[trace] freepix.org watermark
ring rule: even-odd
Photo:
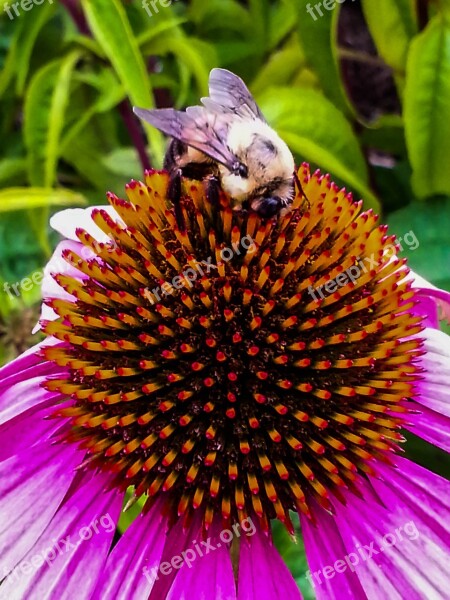
[[[51,4],[53,4],[53,0],[21,0],[21,2],[16,2],[11,4],[11,5],[7,2],[4,3],[3,11],[7,13],[10,20],[12,20],[16,17],[20,17],[21,11],[29,11],[36,5],[42,5],[46,1]]]
[[[42,282],[45,276],[45,272],[41,270],[37,270],[28,277],[26,277],[14,283],[6,282],[3,285],[3,291],[7,293],[10,299],[21,296],[23,291],[30,292],[34,285],[41,285]],[[59,258],[55,257],[51,258],[52,273],[64,272],[65,268],[67,268],[67,262],[61,255]],[[95,253],[91,247],[85,246],[80,248],[79,253],[80,257],[84,260],[89,260],[95,258]],[[93,242],[93,247],[98,249],[99,252],[106,249],[107,252],[111,252],[117,248],[116,244],[112,241],[102,245],[100,242]]]
[[[324,13],[321,8],[328,10],[326,11],[331,11],[335,9],[337,4],[342,4],[347,0],[323,0],[312,6],[309,2],[306,7],[306,10],[315,21],[320,17],[324,17]],[[353,3],[356,0],[352,0]]]
[[[353,265],[344,270],[333,279],[331,279],[324,284],[318,287],[308,286],[308,292],[314,301],[319,302],[325,299],[325,296],[334,293],[340,288],[350,284],[355,285],[355,283],[362,274],[378,268],[382,262],[373,254],[369,257],[365,257],[362,259],[358,257]],[[402,237],[396,238],[395,243],[387,246],[384,250],[382,259],[385,260],[395,256],[397,247],[403,252],[402,240],[409,250],[415,250],[420,246],[419,241],[412,229]]]
[[[159,6],[164,8],[169,7],[172,3],[178,0],[142,0],[142,6],[147,13],[149,17],[152,17],[154,14],[159,13]]]
[[[90,540],[93,536],[99,534],[102,529],[109,533],[115,530],[116,525],[110,514],[106,513],[98,518],[94,519],[86,526],[80,528],[78,532],[78,536],[75,540],[72,535],[68,535],[64,538],[60,539],[55,538],[51,540],[52,544],[32,556],[27,560],[21,561],[9,574],[3,567],[3,576],[0,574],[0,580],[7,576],[8,580],[18,581],[22,575],[28,575],[46,565],[51,567],[56,558],[65,554],[73,552],[79,545]]]
[[[173,294],[174,290],[179,290],[185,287],[192,288],[194,283],[199,276],[203,277],[210,274],[211,270],[216,269],[222,264],[231,260],[234,255],[241,255],[244,251],[248,254],[252,254],[256,249],[256,245],[249,234],[241,238],[239,242],[234,242],[231,247],[225,247],[220,252],[220,257],[221,261],[217,265],[213,263],[211,255],[207,260],[197,261],[193,261],[192,266],[185,269],[179,274],[173,277],[170,283],[167,281],[151,290],[147,289],[142,293],[153,305],[156,302],[161,302],[161,296],[167,296]]]
[[[179,570],[184,564],[188,568],[192,568],[194,562],[199,558],[200,559],[222,547],[231,543],[234,537],[239,538],[241,535],[241,528],[248,538],[252,536],[256,533],[256,528],[251,518],[249,517],[239,523],[235,523],[231,529],[222,530],[219,535],[219,541],[214,545],[211,538],[199,542],[193,541],[191,547],[186,549],[179,555],[174,556],[169,562],[165,561],[150,570],[145,566],[142,571],[147,580],[152,584],[159,579],[160,575],[166,576],[172,573],[174,569]]]
[[[397,528],[392,532],[386,533],[381,540],[371,542],[365,545],[358,543],[355,544],[354,551],[337,560],[331,565],[326,565],[314,572],[308,571],[306,576],[312,586],[323,585],[324,580],[333,579],[337,574],[341,574],[349,570],[354,573],[359,565],[363,562],[374,560],[374,557],[382,553],[387,549],[405,541],[405,535],[407,540],[412,541],[416,540],[420,534],[414,522],[410,521]]]

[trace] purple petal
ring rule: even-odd
[[[440,331],[430,329],[426,329],[422,334],[425,339],[424,348],[426,352],[419,365],[426,370],[424,380],[418,383],[418,394],[415,399],[419,403],[443,415],[450,416],[450,336]]]
[[[238,600],[301,600],[301,594],[291,574],[270,539],[260,530],[256,529],[255,534],[241,541],[240,552],[238,587]]]
[[[378,463],[377,468],[385,479],[384,483],[370,477],[370,484],[361,485],[364,497],[363,501],[348,493],[346,506],[336,503],[336,523],[346,550],[346,555],[340,558],[354,563],[354,568],[368,597],[381,600],[386,598],[423,600],[423,598],[444,598],[448,590],[449,516],[448,502],[450,498],[450,483],[405,459],[399,458],[400,470]],[[380,498],[379,503],[370,498],[374,492]],[[339,586],[337,576],[334,585]]]
[[[420,414],[412,414],[408,415],[408,419],[411,424],[405,425],[406,429],[432,444],[450,453],[450,418],[440,414],[422,405],[420,407]],[[406,405],[413,410],[417,410],[417,406],[411,403]]]
[[[31,408],[0,425],[0,462],[7,459],[16,454],[20,454],[26,449],[31,449],[34,445],[50,441],[51,436],[66,427],[66,423],[60,419],[49,419],[48,417],[55,411],[54,400],[49,400],[39,405]],[[66,402],[58,405],[58,408],[72,406],[73,402],[67,399]],[[55,396],[59,399],[59,395]]]
[[[77,600],[89,600],[99,580],[103,575],[102,570],[114,535],[116,523],[121,510],[122,498],[116,491],[105,493],[104,489],[110,478],[107,474],[88,474],[77,489],[70,494],[40,537],[21,562],[2,584],[2,592],[10,599],[37,598],[41,600],[59,600],[63,598],[77,598]],[[47,557],[47,561],[38,567],[38,557]]]
[[[412,310],[413,313],[424,318],[423,322],[425,326],[435,329],[440,329],[439,318],[439,308],[435,300],[424,293],[417,293],[415,300],[419,302],[417,304]]]
[[[43,362],[42,359],[38,354],[41,349],[47,345],[53,345],[49,340],[45,340],[27,350],[22,354],[11,362],[0,368],[0,390],[2,390],[4,386],[4,380],[9,377],[17,375]]]
[[[190,525],[186,530],[183,526],[183,520],[181,517],[170,531],[166,534],[164,547],[161,556],[161,564],[165,562],[170,563],[174,556],[179,556],[188,548],[192,541],[198,539],[201,520],[197,515],[192,521]],[[178,572],[179,571],[173,570],[165,576],[160,576],[155,580],[148,600],[160,600],[166,598]]]
[[[156,573],[153,569],[158,569],[165,541],[165,527],[161,517],[160,503],[157,503],[145,516],[139,515],[125,532],[115,547],[107,560],[103,575],[100,579],[91,600],[103,600],[107,598],[117,598],[122,597],[128,600],[140,600],[149,596]]]
[[[60,393],[50,392],[43,388],[42,385],[47,379],[49,375],[57,375],[61,372],[61,368],[47,362],[35,367],[30,367],[30,373],[21,373],[16,376],[12,376],[3,381],[4,387],[0,394],[0,424],[8,421],[28,410],[28,409],[49,406],[56,403],[57,399],[61,397]],[[27,374],[31,378],[22,380]]]
[[[366,600],[367,597],[362,587],[357,574],[349,570],[347,565],[342,559],[347,553],[341,535],[334,518],[322,509],[319,509],[313,513],[317,520],[316,526],[305,516],[301,515],[301,524],[307,558],[310,569],[307,577],[314,589],[317,600],[341,600],[345,598],[356,600]]]
[[[74,469],[80,462],[83,456],[75,446],[52,445],[45,443],[33,447],[31,452],[25,446],[22,453],[0,463],[0,487],[2,491],[0,502],[0,512],[2,519],[0,535],[0,546],[2,550],[2,566],[7,572],[15,566],[31,548],[52,518],[75,476]]]
[[[236,587],[230,555],[229,544],[223,542],[219,536],[221,531],[218,523],[213,529],[211,536],[206,542],[206,547],[201,540],[201,531],[199,527],[196,538],[188,547],[191,551],[192,562],[185,562],[182,566],[167,597],[167,600],[189,600],[193,599],[200,600],[236,600]],[[200,549],[199,553],[196,544]]]

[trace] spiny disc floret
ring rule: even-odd
[[[420,353],[420,320],[410,313],[414,302],[404,263],[385,251],[396,246],[371,211],[360,213],[360,205],[318,173],[311,176],[305,165],[298,172],[308,200],[298,194],[292,211],[277,221],[262,221],[254,214],[233,213],[224,194],[219,207],[210,205],[200,184],[184,181],[184,214],[187,232],[178,231],[173,213],[164,203],[168,174],[148,171],[145,184],[133,182],[127,187],[128,201],[108,195],[119,217],[115,221],[102,209],[93,212],[93,220],[109,236],[110,242],[99,244],[84,230],[77,231],[80,242],[92,252],[89,259],[67,249],[63,257],[81,273],[79,279],[57,274],[54,279],[73,296],[73,301],[49,300],[60,319],[45,324],[45,331],[64,343],[45,349],[45,357],[68,369],[65,375],[48,382],[46,386],[74,399],[72,407],[59,409],[57,415],[70,419],[66,437],[88,450],[90,464],[114,472],[114,483],[124,489],[134,485],[136,495],[148,494],[151,500],[164,493],[174,518],[202,510],[206,529],[218,513],[228,522],[256,514],[266,529],[270,518],[279,517],[292,532],[289,509],[308,513],[313,498],[328,509],[332,495],[340,499],[342,487],[356,488],[358,475],[376,473],[376,460],[387,461],[400,442],[404,400],[411,397],[417,370],[413,362]],[[359,264],[359,276],[340,286],[327,285]]]

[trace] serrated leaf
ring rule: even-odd
[[[351,189],[363,197],[366,206],[379,212],[381,204],[369,188],[367,168],[364,157],[356,137],[350,125],[342,113],[328,100],[322,95],[314,90],[282,88],[270,89],[259,97],[259,104],[266,118],[300,159],[315,163],[323,170],[342,181]]]
[[[378,0],[374,2],[370,0],[362,0],[362,6],[364,15],[380,55],[390,67],[401,72],[405,71],[408,50],[410,42],[417,32],[417,26],[415,10],[415,0]]]
[[[8,212],[18,210],[27,210],[51,206],[52,205],[68,206],[75,205],[82,205],[86,203],[85,199],[81,194],[65,189],[53,189],[33,187],[19,187],[15,188],[8,188],[0,191],[0,212]]]
[[[82,0],[82,5],[90,27],[95,37],[116,71],[132,103],[137,106],[145,108],[154,108],[154,101],[151,91],[151,86],[144,59],[139,50],[138,44],[127,17],[126,12],[119,0]],[[158,165],[162,164],[164,149],[163,139],[158,130],[145,123],[143,124],[148,136],[154,162]]]
[[[448,159],[450,155],[450,25],[443,17],[437,16],[431,21],[423,32],[412,42],[407,63],[407,77],[404,104],[405,131],[409,157],[413,168],[412,184],[416,195],[421,198],[437,194],[450,194],[450,171],[448,167]]]
[[[70,84],[72,72],[81,55],[80,51],[74,51],[65,57],[49,64],[39,70],[33,79],[28,89],[25,102],[24,119],[24,132],[29,160],[29,179],[31,184],[36,186],[51,187],[55,181],[59,150],[59,142],[64,123],[64,116],[69,98]]]

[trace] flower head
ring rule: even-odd
[[[278,518],[293,535],[292,511],[299,513],[311,555],[317,556],[310,528],[327,526],[334,537],[336,524],[358,510],[354,502],[371,503],[382,513],[386,508],[373,491],[381,478],[396,501],[397,455],[404,440],[402,429],[414,426],[426,438],[442,446],[433,431],[433,415],[418,404],[418,394],[432,349],[427,348],[427,331],[437,327],[436,318],[421,311],[421,301],[434,295],[416,288],[403,259],[398,259],[396,241],[371,211],[361,212],[361,205],[319,173],[311,175],[306,164],[298,172],[307,198],[298,193],[291,211],[278,220],[263,221],[253,213],[234,212],[224,193],[216,207],[207,200],[202,184],[185,180],[182,207],[187,231],[180,231],[165,198],[169,176],[163,172],[147,172],[145,183],[133,182],[127,186],[127,201],[109,194],[110,209],[94,209],[85,225],[66,220],[83,212],[61,212],[52,223],[67,236],[46,271],[54,277],[44,285],[45,304],[41,325],[49,340],[41,346],[20,378],[40,373],[33,387],[37,395],[21,417],[31,422],[51,416],[51,426],[40,424],[46,443],[56,438],[59,444],[50,446],[56,457],[58,448],[70,448],[64,490],[70,484],[81,489],[106,487],[119,498],[131,485],[135,499],[145,498],[144,514],[155,546],[151,564],[158,564],[196,536],[218,535],[220,530],[255,520],[258,532],[255,540],[242,542],[237,593],[231,566],[229,544],[209,560],[208,567],[226,564],[222,598],[254,598],[244,590],[253,576],[251,553],[264,563],[278,560],[269,544],[271,521]],[[179,576],[139,582],[156,599],[180,589],[190,577],[185,566]],[[126,553],[126,543],[146,544],[138,541],[140,522],[127,531],[108,559],[109,568]],[[294,582],[285,574],[285,598],[297,598]],[[356,599],[362,584],[352,573],[347,586]],[[163,517],[167,533],[158,538],[152,527]],[[54,510],[64,511],[73,498],[60,496]],[[62,256],[66,265],[54,272],[55,261]],[[100,554],[104,562],[109,545],[106,540]],[[438,291],[436,298],[445,303],[448,296]],[[75,464],[80,474],[72,481]],[[417,408],[426,413],[422,423]],[[106,583],[97,584],[104,594]]]

